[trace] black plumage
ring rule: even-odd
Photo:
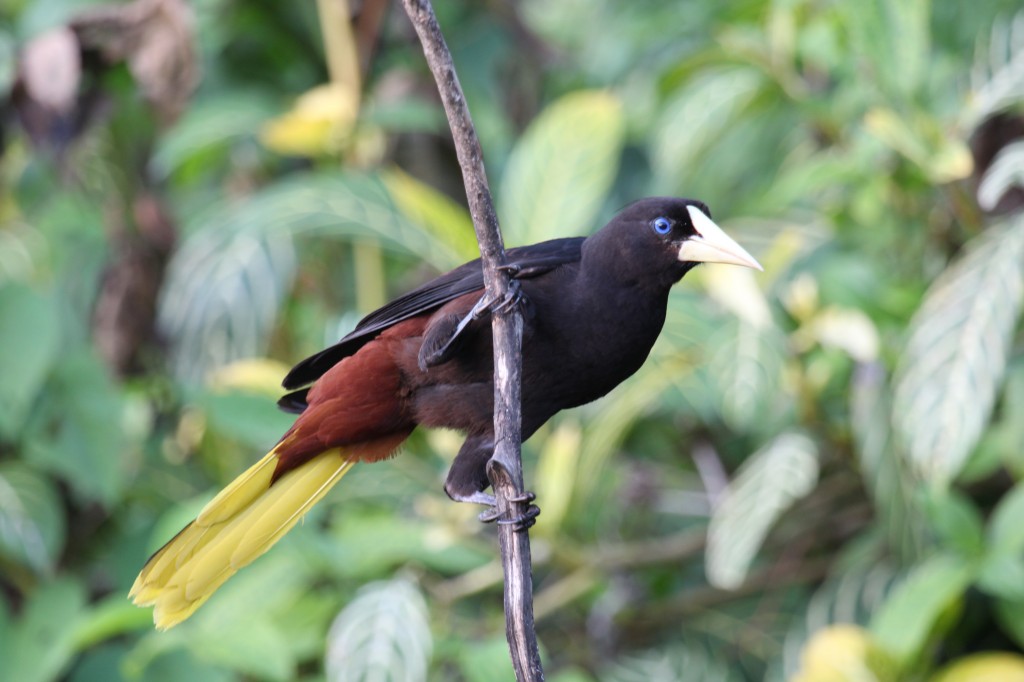
[[[709,209],[699,201],[672,198],[647,198],[626,207],[606,226],[588,238],[559,239],[508,250],[508,268],[524,295],[523,385],[522,432],[526,439],[558,411],[591,402],[609,392],[641,367],[663,327],[670,288],[698,263],[713,259],[717,252],[727,262],[756,266],[756,262],[711,222]],[[343,340],[295,365],[284,381],[284,387],[293,389],[317,380],[344,358],[352,356],[386,330],[410,319],[425,318],[426,325],[403,353],[415,353],[415,357],[395,357],[403,383],[402,409],[412,425],[453,428],[466,432],[467,438],[453,466],[445,488],[454,499],[488,502],[485,466],[492,450],[493,369],[489,315],[466,319],[483,295],[483,276],[479,258],[452,270],[368,315]],[[279,403],[285,409],[302,412],[308,405],[308,388],[286,394]],[[683,259],[683,245],[701,247],[700,258]]]

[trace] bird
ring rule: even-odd
[[[511,296],[496,302],[486,296],[481,260],[470,261],[396,299],[366,317],[342,340],[296,364],[282,381],[287,392],[277,404],[299,416],[270,452],[216,495],[189,524],[148,559],[128,594],[138,606],[152,606],[155,627],[166,630],[189,617],[233,574],[265,552],[303,517],[355,464],[389,459],[417,426],[453,429],[466,434],[443,487],[452,500],[494,506],[485,468],[493,452],[493,367],[491,312],[500,306],[519,305],[523,314],[521,431],[526,440],[557,412],[589,403],[605,395],[641,368],[664,325],[670,288],[700,263],[726,263],[762,270],[760,264],[712,220],[710,209],[699,200],[651,196],[629,204],[591,236],[562,238],[507,250],[504,267],[511,279]]]

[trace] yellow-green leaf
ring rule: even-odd
[[[514,245],[591,232],[594,227],[593,222],[616,175],[624,134],[623,106],[616,96],[606,91],[580,91],[566,95],[546,108],[528,129],[512,153],[501,186],[501,216],[503,230],[508,242]]]

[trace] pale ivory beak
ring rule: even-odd
[[[763,271],[763,267],[744,249],[724,232],[699,209],[693,206],[687,207],[694,228],[698,234],[685,240],[679,250],[678,261],[735,264]]]

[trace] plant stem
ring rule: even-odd
[[[509,291],[509,276],[498,268],[506,262],[500,229],[487,181],[481,149],[451,57],[429,0],[402,0],[422,44],[427,62],[435,78],[452,132],[458,160],[462,171],[469,207],[481,253],[486,294],[492,300],[502,300]],[[495,450],[487,469],[502,519],[514,519],[526,513],[529,503],[521,500],[523,489],[521,458],[521,365],[522,319],[519,308],[511,305],[505,311],[492,314],[495,377],[494,386]],[[511,525],[499,525],[499,543],[504,571],[506,631],[513,665],[519,682],[533,682],[544,679],[534,625],[531,557],[528,533]]]

